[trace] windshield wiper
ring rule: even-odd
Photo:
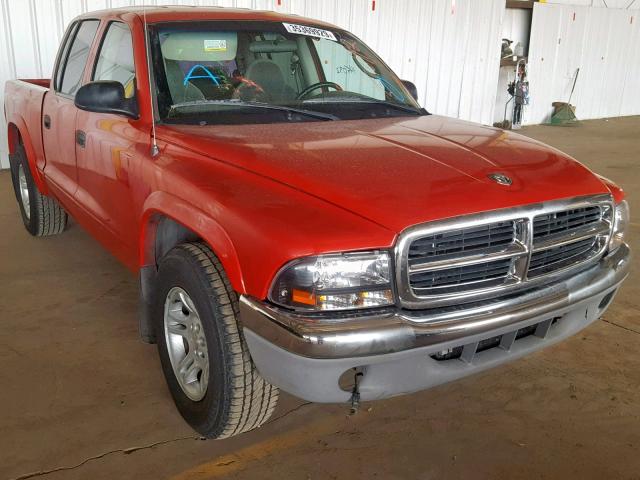
[[[335,98],[335,99],[328,98],[309,100],[305,101],[305,103],[314,104],[312,103],[322,104],[326,103],[343,104],[354,103],[379,105],[392,108],[409,113],[420,115],[428,115],[429,113],[423,108],[416,108],[408,105],[396,104],[398,103],[377,99],[359,94],[357,94],[352,96]]]
[[[314,118],[325,120],[340,120],[336,115],[292,107],[255,102],[247,102],[240,100],[207,100],[205,101],[194,101],[181,103],[172,105],[170,109],[169,114],[182,108],[195,107],[206,105],[219,105],[245,107],[294,113]]]
[[[393,102],[371,98],[372,99],[367,99],[357,100],[353,103],[371,103],[397,109],[398,110],[421,115],[426,115],[427,111],[423,108],[417,108],[407,105],[398,104]]]

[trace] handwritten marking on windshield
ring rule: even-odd
[[[339,74],[349,74],[355,72],[355,70],[353,66],[347,65],[336,66],[336,73]]]

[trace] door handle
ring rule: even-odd
[[[44,127],[47,129],[50,129],[51,127],[51,119],[49,115],[44,115],[43,120]]]
[[[86,134],[84,131],[80,130],[76,130],[76,142],[80,147],[84,148],[86,144]]]

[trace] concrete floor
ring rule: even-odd
[[[640,269],[636,268],[603,320],[564,343],[492,371],[413,395],[364,405],[360,414],[349,418],[346,406],[305,404],[285,394],[272,422],[257,431],[225,441],[201,441],[183,422],[174,407],[163,381],[155,347],[137,341],[137,288],[135,279],[75,224],[59,238],[32,239],[22,227],[7,171],[0,176],[0,454],[0,478],[93,479],[255,479],[314,479],[377,478],[386,479],[527,478],[640,479]],[[598,172],[620,183],[628,192],[634,219],[640,215],[640,160],[638,153],[640,117],[587,122],[573,128],[531,127],[522,132],[568,152]],[[637,220],[632,227],[631,244],[640,252],[640,229]]]

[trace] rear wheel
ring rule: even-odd
[[[17,200],[20,208],[22,219],[26,229],[34,236],[46,236],[58,234],[64,231],[67,223],[67,214],[56,200],[40,193],[32,177],[24,148],[20,145],[16,149],[15,153],[10,157],[13,184]]]
[[[226,438],[261,426],[272,414],[278,400],[278,389],[265,381],[260,375],[250,357],[247,345],[238,323],[238,300],[218,259],[205,244],[199,242],[179,245],[172,250],[160,261],[154,307],[154,318],[157,342],[162,366],[170,392],[180,413],[197,432],[209,438]]]

